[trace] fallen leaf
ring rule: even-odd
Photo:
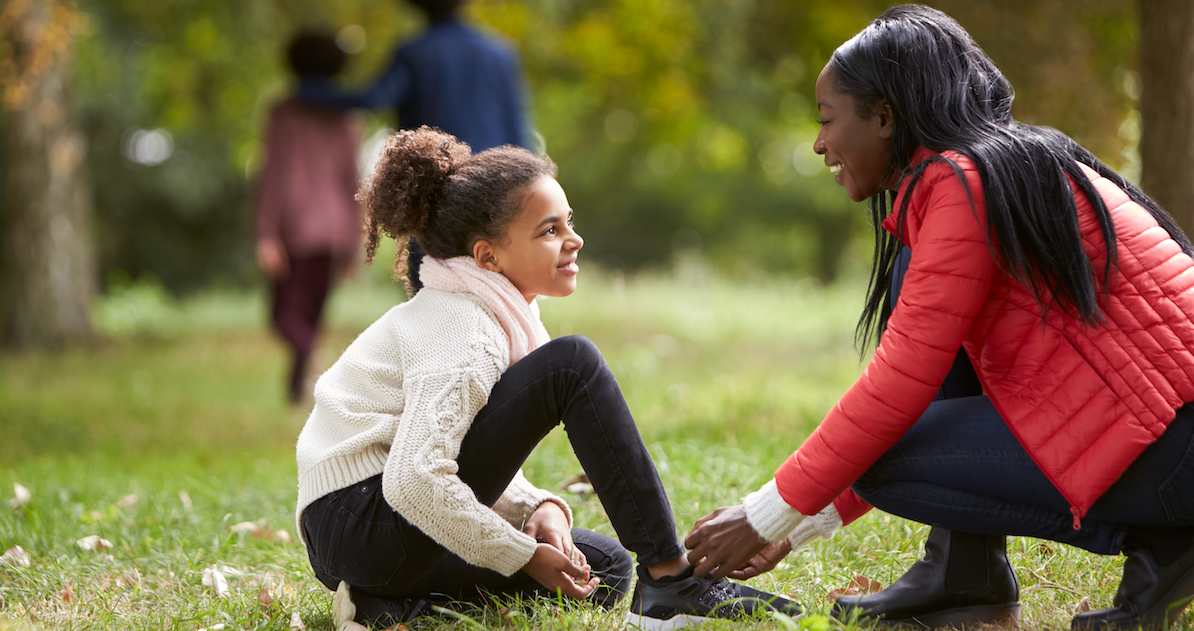
[[[268,587],[262,587],[258,593],[257,598],[259,604],[263,609],[268,609],[274,604],[274,599]]]
[[[11,548],[2,555],[0,555],[0,565],[5,565],[13,567],[29,568],[31,564],[31,556],[19,545]]]
[[[75,596],[73,588],[73,581],[68,581],[66,585],[59,593],[60,599],[68,603],[72,602]]]
[[[179,498],[186,512],[189,513],[193,512],[193,506],[192,501],[189,495],[184,489],[179,492]]]
[[[579,495],[584,495],[593,492],[593,487],[587,475],[582,473],[565,481],[562,486],[567,492]]]
[[[1091,611],[1091,607],[1089,601],[1087,597],[1082,597],[1079,602],[1072,607],[1072,616],[1080,613],[1085,613]]]
[[[201,580],[203,586],[212,588],[216,592],[217,596],[222,597],[226,596],[229,592],[227,581],[223,573],[216,566],[212,566],[202,571]]]
[[[306,627],[298,612],[293,612],[291,618],[290,617],[289,629],[296,631],[305,631]]]
[[[277,530],[276,534],[280,542],[284,544],[290,544],[292,540],[291,535],[285,530]]]
[[[130,508],[137,503],[139,497],[135,494],[128,494],[115,503],[119,508],[126,509]]]
[[[826,595],[826,599],[832,602],[845,595],[871,594],[882,590],[882,584],[878,581],[869,578],[857,573],[854,573],[850,584],[843,588],[833,590]]]
[[[27,505],[31,500],[31,492],[21,484],[14,482],[13,485],[15,498],[10,501],[10,506],[15,510],[19,509]]]
[[[264,519],[256,521],[245,521],[235,524],[229,528],[233,533],[240,534],[248,534],[255,533],[260,530],[265,528],[266,523]]]
[[[113,548],[113,543],[96,535],[92,535],[83,538],[76,541],[77,546],[82,550],[86,552],[97,552]]]

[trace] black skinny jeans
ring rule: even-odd
[[[602,581],[596,601],[612,606],[628,589],[631,569],[627,547],[642,565],[652,565],[684,555],[665,490],[610,368],[594,344],[581,336],[570,336],[550,341],[509,368],[492,390],[487,404],[480,410],[460,446],[458,476],[473,489],[479,501],[492,507],[536,445],[562,420],[570,443],[621,541],[575,528],[572,537]],[[302,522],[310,560],[317,578],[332,590],[343,580],[350,584],[360,620],[401,621],[418,615],[422,601],[479,600],[484,592],[498,594],[547,592],[521,570],[508,578],[494,571],[470,565],[444,548],[394,511],[382,496],[380,475],[319,498],[303,511]]]

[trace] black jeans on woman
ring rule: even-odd
[[[517,362],[501,377],[467,432],[457,458],[459,478],[470,486],[480,502],[492,507],[536,445],[562,420],[568,439],[621,541],[574,527],[573,538],[603,583],[592,598],[609,607],[628,591],[632,567],[627,549],[634,552],[639,563],[647,566],[675,559],[684,553],[663,486],[612,372],[595,345],[581,336],[554,339]],[[302,522],[310,560],[318,579],[332,590],[343,580],[350,585],[359,620],[402,621],[416,616],[427,602],[479,601],[485,594],[527,594],[548,592],[522,570],[507,578],[495,571],[471,565],[441,546],[393,510],[382,496],[380,475],[320,498],[303,511]]]

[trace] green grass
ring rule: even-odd
[[[0,355],[0,553],[18,544],[32,556],[30,568],[0,566],[0,628],[127,629],[287,629],[295,612],[309,629],[331,629],[331,594],[312,577],[294,531],[295,466],[292,447],[308,410],[284,404],[285,354],[266,330],[264,299],[257,294],[213,291],[178,304],[142,288],[96,306],[105,327],[119,336],[89,349]],[[862,369],[851,337],[863,290],[857,281],[829,287],[777,279],[734,284],[695,267],[683,274],[627,277],[587,271],[577,295],[540,304],[551,334],[583,333],[601,346],[617,375],[667,487],[681,534],[698,518],[758,487],[806,436]],[[847,586],[856,573],[888,584],[919,556],[924,527],[874,511],[830,541],[815,543],[752,584],[798,598],[812,615],[797,626],[825,628],[830,591]],[[1119,561],[1036,540],[1013,539],[1009,548],[1023,591],[1026,627],[1067,628],[1070,612],[1085,596],[1094,607],[1107,606],[1118,582]],[[410,624],[413,629],[496,627],[519,629],[615,628],[625,610],[606,613],[580,605],[544,601],[525,609],[477,610],[465,621],[429,618]],[[325,367],[369,323],[397,300],[402,291],[380,271],[366,275],[337,292],[317,363]],[[528,478],[569,498],[579,525],[612,534],[596,498],[566,495],[559,486],[581,470],[560,431],[555,431],[526,465]],[[230,588],[224,597],[202,584],[204,569],[223,568]],[[31,490],[33,500],[16,510],[6,505],[14,482]],[[85,552],[75,542],[92,534],[113,542],[109,550]],[[717,627],[788,629],[791,621],[763,621]],[[255,535],[232,528],[245,521],[261,524]]]

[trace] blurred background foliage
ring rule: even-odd
[[[864,262],[868,245],[863,208],[848,201],[810,147],[816,134],[813,83],[832,50],[892,3],[884,1],[794,2],[790,0],[471,0],[466,16],[506,37],[522,54],[534,106],[533,119],[544,147],[557,162],[590,258],[612,268],[663,267],[694,251],[729,274],[786,273],[832,281],[855,242],[865,252],[847,259]],[[421,14],[397,0],[76,0],[85,21],[77,40],[73,97],[88,140],[88,162],[94,185],[100,275],[107,291],[127,286],[129,279],[156,278],[174,295],[213,285],[248,285],[260,280],[253,260],[252,194],[262,155],[261,133],[268,108],[292,89],[281,52],[297,29],[317,26],[337,32],[354,54],[344,81],[351,86],[365,82],[385,68],[396,45],[422,28]],[[1018,88],[1014,114],[1022,121],[1056,126],[1132,177],[1138,173],[1137,17],[1131,0],[944,0],[930,3],[958,18]],[[375,141],[398,122],[390,111],[366,117]]]

